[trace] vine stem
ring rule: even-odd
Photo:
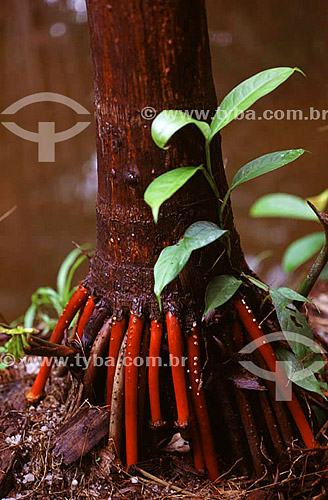
[[[213,179],[213,176],[211,164],[210,147],[210,142],[206,140],[205,145],[206,163],[207,169],[212,179]]]
[[[222,203],[218,189],[214,179],[212,175],[211,174],[210,159],[209,162],[209,167],[207,166],[208,169],[202,168],[202,171],[211,188],[213,191],[218,202],[218,209],[219,223],[220,227],[222,227],[223,221],[222,216],[222,212],[220,204]]]
[[[218,202],[219,225],[223,228],[223,212],[228,200],[230,193],[230,188],[227,192],[223,201],[222,200],[217,186],[212,172],[211,160],[210,147],[210,142],[206,140],[205,144],[206,164],[206,169],[204,168],[202,169],[205,177],[206,178],[216,197]]]
[[[218,201],[221,202],[220,195],[214,179],[207,170],[203,168],[202,170],[204,175],[213,191]]]
[[[323,269],[328,261],[328,215],[323,212],[319,212],[316,208],[312,203],[308,201],[307,203],[317,216],[323,228],[325,235],[325,243],[322,248],[320,252],[312,265],[310,270],[303,281],[299,288],[298,292],[305,297],[308,297],[309,294],[320,275]]]

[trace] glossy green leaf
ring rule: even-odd
[[[306,378],[298,377],[305,368],[305,367],[297,358],[293,353],[284,349],[277,349],[276,354],[279,360],[280,361],[284,362],[283,366],[288,379],[304,389],[310,391],[315,392],[323,396],[320,382],[316,378],[312,370]]]
[[[298,68],[278,67],[263,71],[251,77],[240,84],[235,88],[223,99],[211,124],[211,133],[210,138],[212,139],[216,133],[255,103],[259,99],[272,91],[285,81],[296,71],[302,72]]]
[[[309,325],[304,317],[300,312],[290,301],[290,299],[284,296],[276,290],[270,290],[270,295],[274,305],[280,326],[282,332],[293,332],[302,336],[308,337],[309,339],[313,340],[313,333]],[[303,361],[307,356],[310,363],[309,355],[313,352],[307,346],[299,342],[293,342],[289,340],[288,341],[291,347],[299,361]]]
[[[167,172],[156,178],[148,187],[145,192],[144,197],[145,201],[151,208],[155,222],[157,223],[160,206],[185,184],[197,171],[202,169],[202,165],[197,167],[181,167]]]
[[[205,221],[201,221],[193,224],[187,229],[182,239],[175,245],[164,248],[161,253],[154,267],[154,275],[155,281],[154,290],[159,302],[161,308],[160,295],[165,286],[178,276],[188,261],[192,251],[199,249],[211,243],[228,232],[221,229],[213,223]]]
[[[325,236],[323,232],[317,232],[305,236],[293,242],[287,249],[283,257],[282,263],[283,267],[286,272],[292,272],[320,251],[325,241]]]
[[[210,126],[205,122],[196,120],[192,118],[185,113],[179,110],[164,110],[156,117],[152,123],[151,134],[154,141],[161,149],[168,149],[167,143],[176,132],[185,126],[192,124],[197,126],[207,141],[210,131]]]
[[[203,320],[209,312],[227,302],[236,292],[243,282],[231,275],[220,275],[211,280],[207,287],[205,297],[205,310],[203,316]]]
[[[281,193],[274,193],[263,196],[256,201],[251,208],[250,215],[254,217],[279,217],[313,221],[319,221],[316,215],[302,198],[293,195]]]
[[[248,181],[284,166],[300,157],[305,151],[304,149],[294,149],[290,150],[280,151],[267,154],[253,160],[245,165],[235,174],[230,187],[230,192],[236,187],[241,184]]]
[[[306,297],[305,297],[294,290],[290,288],[286,287],[281,287],[276,290],[276,291],[285,297],[291,300],[301,302],[313,303],[311,300]]]
[[[211,222],[207,221],[198,221],[198,222],[191,224],[187,229],[182,239],[183,245],[185,249],[191,252],[207,245],[220,238],[225,234],[228,234],[228,231],[220,229],[217,225]]]

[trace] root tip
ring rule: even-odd
[[[154,422],[150,422],[149,424],[151,429],[156,431],[157,430],[162,428],[167,427],[168,423],[166,421],[161,420]]]
[[[31,390],[28,390],[25,394],[25,401],[30,404],[38,403],[41,399],[43,397],[43,393],[37,393],[37,394]]]
[[[182,429],[183,430],[188,428],[189,427],[189,423],[188,421],[180,422],[179,421],[175,421],[174,423],[174,427],[178,429]]]

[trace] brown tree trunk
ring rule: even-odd
[[[220,260],[220,242],[195,253],[179,276],[162,294],[166,325],[153,292],[153,267],[163,247],[177,242],[191,223],[201,220],[217,221],[217,202],[202,175],[197,174],[161,208],[158,226],[153,221],[151,211],[144,201],[144,192],[154,178],[167,171],[182,166],[199,165],[205,163],[203,138],[197,129],[190,126],[177,134],[167,151],[160,150],[151,139],[151,122],[143,117],[142,110],[151,108],[159,112],[164,109],[209,110],[209,120],[217,107],[212,75],[204,0],[162,0],[127,0],[110,3],[110,0],[87,0],[95,87],[95,110],[98,164],[97,247],[88,276],[69,301],[51,337],[52,342],[58,343],[77,310],[81,310],[77,328],[78,339],[94,353],[102,357],[110,343],[108,358],[114,358],[116,370],[108,370],[106,402],[115,425],[109,428],[109,435],[116,428],[115,443],[121,442],[122,414],[117,408],[124,401],[126,465],[138,463],[142,432],[147,428],[147,415],[151,412],[151,427],[155,432],[169,426],[168,434],[177,428],[191,442],[196,470],[207,468],[210,480],[219,477],[216,450],[220,450],[226,460],[233,462],[243,457],[242,472],[253,471],[259,476],[279,460],[292,437],[285,431],[290,420],[282,405],[271,407],[272,397],[269,386],[269,398],[250,387],[236,360],[235,352],[245,343],[264,334],[243,297],[235,297],[235,305],[239,318],[232,329],[235,314],[232,303],[226,306],[202,329],[200,320],[203,309],[205,285],[213,275],[242,271],[246,266],[229,205],[226,227],[230,232],[231,264],[225,254]],[[185,370],[181,363],[162,371],[165,388],[160,387],[158,371],[125,364],[123,389],[123,360],[145,358],[149,350],[154,358],[164,352],[162,340],[169,353],[182,361],[184,353],[188,356],[188,384]],[[307,447],[312,447],[316,442],[295,394],[287,406]],[[212,143],[212,166],[221,197],[225,195],[227,187],[218,136]],[[36,402],[41,396],[50,368],[44,365],[26,399]],[[91,399],[96,389],[96,365],[91,365],[84,377],[85,395]],[[276,356],[269,345],[261,345],[262,363],[271,369]],[[243,288],[258,314],[262,291]],[[271,308],[267,300],[260,314],[265,329]],[[205,373],[201,360],[206,349],[208,356]],[[147,374],[149,382],[149,405],[146,399]],[[160,392],[165,393],[162,417]],[[208,414],[206,397],[210,402]],[[101,395],[97,402],[105,402]]]
[[[167,171],[182,166],[198,165],[205,162],[203,140],[199,132],[192,126],[177,134],[170,149],[164,152],[155,145],[151,137],[151,121],[142,117],[142,110],[148,106],[159,112],[164,109],[210,110],[209,119],[217,106],[212,74],[204,0],[191,0],[188,4],[183,0],[152,0],[112,2],[108,0],[88,0],[88,5],[95,92],[95,110],[98,168],[97,229],[98,235],[96,254],[86,283],[96,296],[104,297],[113,311],[134,308],[158,316],[158,304],[153,292],[153,267],[163,246],[176,243],[190,224],[198,220],[217,221],[217,201],[200,173],[163,206],[158,225],[154,223],[150,209],[142,197],[147,187],[154,178]],[[174,285],[168,286],[163,295],[165,307],[177,308],[184,317],[190,302],[195,305],[187,311],[192,315],[199,315],[203,306],[204,287],[209,276],[209,270],[220,252],[218,245],[212,245],[193,257]],[[212,145],[213,164],[221,195],[225,194],[227,187],[218,138]],[[228,222],[232,241],[232,262],[238,269],[244,261],[231,216]],[[228,262],[223,259],[213,272],[223,271]]]

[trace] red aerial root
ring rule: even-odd
[[[302,437],[304,443],[307,448],[312,448],[316,446],[315,438],[299,402],[294,393],[291,401],[286,401],[287,406]],[[235,301],[235,306],[239,317],[249,335],[253,340],[257,340],[263,338],[263,333],[260,326],[258,324],[256,319],[244,300],[244,299]],[[274,351],[270,344],[266,343],[262,343],[258,348],[260,354],[271,372],[276,373],[276,363],[278,360]]]
[[[139,355],[142,334],[144,322],[144,318],[136,316],[132,311],[131,313],[128,328],[127,346],[125,358],[125,421],[126,443],[126,454],[127,468],[138,462],[138,427],[137,423],[138,405],[138,366],[137,359]]]
[[[211,428],[204,391],[201,385],[201,358],[198,331],[195,324],[191,329],[191,334],[187,340],[188,364],[190,386],[194,411],[195,413],[200,434],[200,440],[206,467],[208,471],[209,478],[213,481],[219,476],[219,470],[216,456]]]
[[[85,398],[92,400],[95,394],[95,389],[94,384],[98,369],[99,371],[97,360],[103,357],[107,348],[109,341],[111,330],[111,324],[109,318],[103,325],[99,331],[93,344],[91,349],[88,366],[86,370],[83,378],[84,390]]]
[[[50,342],[59,344],[62,340],[66,329],[67,329],[78,310],[83,306],[87,299],[89,291],[82,285],[80,285],[67,304],[61,315],[55,328],[50,338]],[[26,392],[25,397],[28,402],[37,402],[41,397],[50,372],[52,363],[50,358],[44,358],[42,362],[40,370],[32,387],[29,391]]]
[[[168,312],[166,318],[168,337],[168,342],[172,375],[177,411],[177,422],[175,423],[176,427],[183,428],[187,427],[189,423],[189,413],[188,398],[186,386],[184,363],[183,362],[183,339],[181,329],[178,318],[174,316],[171,312]]]
[[[90,318],[95,307],[94,298],[93,296],[89,296],[89,297],[83,309],[79,318],[78,317],[78,322],[75,337],[76,341],[80,341],[83,335],[84,330],[87,323]]]
[[[193,460],[195,469],[200,473],[205,473],[205,462],[201,442],[199,433],[199,429],[197,423],[194,413],[191,410],[191,416],[190,420],[191,424],[191,434],[192,444]]]
[[[238,351],[241,350],[244,344],[243,339],[243,333],[241,325],[238,319],[236,319],[233,325],[232,335],[233,337],[233,341],[235,346]]]
[[[113,385],[116,367],[118,357],[122,342],[123,337],[125,332],[126,322],[124,318],[119,321],[118,322],[115,316],[112,319],[111,334],[109,344],[107,379],[106,399],[106,403],[108,411],[110,411],[111,407],[112,394],[113,390]]]
[[[165,424],[162,417],[159,386],[159,369],[160,365],[159,361],[163,332],[163,324],[154,319],[151,323],[149,357],[148,383],[149,387],[149,392],[151,416],[151,423],[154,428],[161,426]]]

